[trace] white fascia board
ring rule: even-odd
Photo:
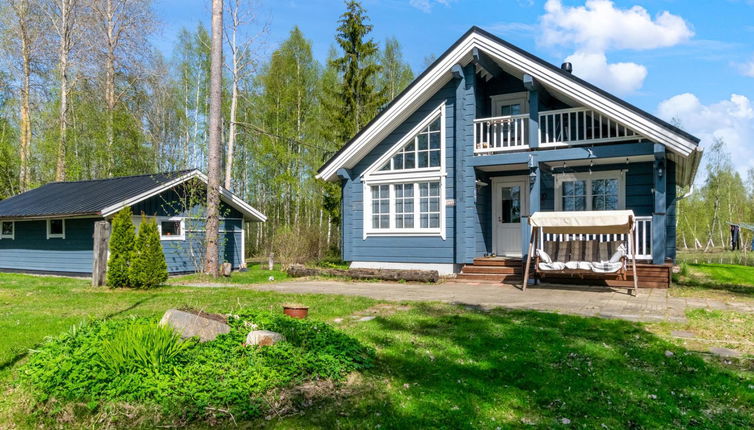
[[[130,206],[146,199],[152,197],[194,178],[198,178],[206,184],[208,183],[208,177],[198,170],[194,170],[186,174],[141,194],[103,209],[100,214],[104,217],[108,217],[116,213],[125,207]],[[255,209],[226,189],[220,187],[221,200],[240,211],[246,216],[260,222],[265,222],[268,218],[263,214]]]
[[[336,172],[343,167],[349,168],[371,151],[378,142],[393,130],[451,78],[450,71],[453,65],[468,62],[471,49],[477,47],[501,61],[537,79],[543,84],[566,94],[577,102],[601,112],[649,139],[665,145],[687,158],[697,147],[696,143],[691,141],[667,128],[658,125],[600,93],[578,83],[521,54],[478,33],[472,33],[431,70],[354,141],[324,169],[315,177],[329,181],[337,177]]]
[[[101,214],[104,217],[108,217],[116,213],[122,209],[156,195],[198,176],[201,172],[194,170],[184,175],[176,178],[170,181],[131,198],[102,209]]]

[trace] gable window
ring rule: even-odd
[[[15,223],[12,221],[0,221],[0,239],[14,239],[15,231]]]
[[[47,239],[60,238],[65,239],[65,219],[47,219]]]
[[[380,171],[390,171],[414,169],[437,168],[441,166],[442,151],[441,148],[441,118],[439,114],[433,118],[429,124],[425,126],[389,160],[380,168]]]
[[[161,240],[184,240],[185,236],[184,219],[179,217],[175,217],[171,218],[160,218],[158,223]]]
[[[362,178],[363,188],[363,234],[365,240],[369,235],[384,236],[439,236],[445,239],[445,221],[444,192],[445,182],[444,141],[445,107],[444,102],[422,120],[389,150],[364,171]]]
[[[618,171],[603,172],[567,174],[556,175],[555,186],[556,198],[556,210],[571,211],[586,211],[619,210],[625,208],[624,195],[624,182],[622,172]]]

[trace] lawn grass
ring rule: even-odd
[[[242,271],[232,272],[231,277],[221,277],[213,278],[200,273],[177,276],[170,278],[168,283],[172,285],[190,285],[214,283],[231,284],[256,284],[270,282],[278,282],[289,278],[288,274],[278,265],[274,266],[273,270],[268,270],[266,264],[258,263],[250,263],[246,271]]]
[[[737,350],[754,358],[754,314],[732,311],[697,309],[687,310],[685,322],[666,322],[649,324],[645,325],[651,331],[678,345],[689,349],[706,352],[713,347],[722,347]],[[693,338],[673,337],[672,332],[678,330],[693,333]],[[747,364],[754,370],[754,361],[748,361]]]
[[[169,307],[190,306],[223,313],[239,306],[268,309],[293,300],[311,306],[311,318],[330,322],[337,317],[345,318],[338,328],[377,350],[376,367],[364,374],[346,397],[325,398],[296,414],[241,424],[246,427],[293,428],[555,428],[752,428],[754,424],[754,374],[744,366],[727,367],[718,361],[706,359],[646,330],[644,324],[525,311],[476,311],[459,306],[428,303],[411,303],[408,310],[385,312],[372,321],[360,322],[347,316],[374,309],[379,302],[365,298],[318,295],[291,295],[232,288],[198,288],[171,286],[148,291],[116,290],[89,287],[87,280],[0,274],[0,369],[0,387],[5,395],[0,400],[0,428],[11,427],[14,420],[21,426],[41,425],[25,406],[23,393],[18,389],[18,372],[28,348],[88,317],[160,316]],[[57,425],[78,428],[103,427],[102,414]],[[740,336],[746,335],[748,322],[742,322]]]
[[[683,297],[710,298],[725,301],[737,300],[754,301],[754,267],[728,264],[711,264],[707,263],[697,264],[682,263],[680,273],[674,275],[674,284],[670,291],[673,295]]]

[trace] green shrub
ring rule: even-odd
[[[142,213],[142,218],[136,239],[129,271],[129,278],[131,286],[139,288],[151,288],[165,282],[168,277],[167,266],[162,247],[155,219],[148,220]]]
[[[297,320],[278,314],[260,311],[243,310],[228,318],[231,332],[206,343],[176,341],[153,328],[156,320],[141,318],[89,322],[49,341],[32,353],[21,371],[22,379],[41,407],[51,400],[106,407],[116,404],[156,407],[170,423],[217,419],[219,411],[226,411],[237,419],[257,417],[267,412],[269,407],[265,400],[271,391],[318,379],[342,380],[348,373],[370,367],[373,359],[373,351],[352,338],[324,323],[307,320]],[[277,331],[286,337],[287,341],[266,347],[243,346],[247,333],[255,328]],[[40,407],[40,411],[61,409]]]
[[[117,332],[111,340],[103,340],[99,353],[103,364],[117,373],[123,373],[145,371],[156,373],[166,365],[172,363],[185,350],[191,346],[191,342],[182,340],[178,334],[170,328],[151,323],[147,324],[134,324],[127,330]]]
[[[107,270],[106,279],[108,285],[112,287],[125,287],[130,286],[129,272],[134,245],[134,237],[135,239],[134,226],[131,217],[132,213],[130,207],[126,207],[117,213],[112,220],[112,231],[109,246],[110,253]]]

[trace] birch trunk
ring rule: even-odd
[[[206,233],[205,272],[214,278],[218,276],[219,261],[218,248],[219,221],[220,185],[221,174],[220,155],[222,92],[222,56],[223,42],[222,38],[223,0],[212,0],[212,29],[211,52],[210,87],[209,132],[208,167],[207,212]]]
[[[60,38],[59,55],[60,91],[60,98],[59,121],[60,133],[58,145],[55,177],[57,182],[66,180],[66,164],[68,109],[68,67],[69,55],[71,50],[72,24],[71,20],[74,19],[71,15],[74,0],[60,0],[59,6],[60,10],[60,20],[58,28],[58,34]]]
[[[21,192],[28,190],[30,183],[30,164],[31,128],[30,100],[31,56],[30,35],[27,21],[29,12],[29,6],[28,1],[22,1],[15,5],[18,22],[21,45],[22,65],[22,71],[23,75],[22,79],[20,113],[20,145],[19,149],[20,161],[19,183]]]

